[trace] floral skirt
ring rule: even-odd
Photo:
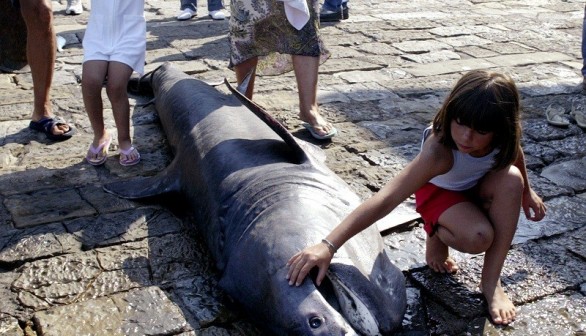
[[[300,30],[295,29],[288,21],[284,9],[284,2],[276,0],[232,0],[231,4],[230,31],[229,35],[231,52],[230,59],[230,68],[254,57],[258,57],[258,64],[255,72],[259,75],[277,75],[293,70],[291,55],[319,57],[322,64],[329,56],[329,52],[325,48],[319,34],[318,0],[307,0],[310,13],[310,18],[306,25]]]

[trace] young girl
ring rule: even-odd
[[[529,220],[538,221],[545,216],[545,207],[540,197],[530,188],[520,141],[521,131],[519,118],[520,111],[518,90],[510,77],[501,74],[483,71],[473,71],[466,74],[458,81],[434,119],[431,127],[424,132],[422,147],[418,156],[376,194],[352,212],[320,243],[295,254],[288,262],[289,268],[287,278],[290,284],[300,285],[311,269],[316,266],[320,269],[316,281],[320,284],[337,248],[356,234],[383,217],[415,192],[417,210],[422,216],[428,236],[426,242],[426,260],[430,268],[437,272],[454,272],[458,269],[454,260],[449,257],[448,246],[467,253],[485,253],[480,288],[488,303],[490,315],[495,324],[508,324],[514,320],[516,313],[514,305],[505,293],[500,283],[500,273],[515,232],[521,206]]]
[[[136,164],[140,161],[140,154],[132,145],[130,134],[130,111],[127,93],[127,83],[133,71],[142,74],[144,68],[146,44],[146,22],[144,18],[144,0],[120,0],[114,1],[92,0],[91,5],[91,13],[83,41],[84,57],[82,83],[82,91],[84,103],[94,132],[94,138],[85,159],[92,165],[101,165],[107,160],[109,147],[112,140],[111,135],[106,131],[103,118],[103,106],[101,94],[103,84],[106,80],[106,93],[111,103],[117,131],[119,151],[119,161],[121,165],[128,166]]]

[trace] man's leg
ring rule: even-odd
[[[583,21],[582,34],[581,47],[581,51],[583,63],[583,66],[581,70],[584,79],[583,82],[583,88],[586,88],[586,5],[585,7]]]
[[[30,66],[33,83],[34,103],[33,115],[31,119],[36,122],[42,119],[52,117],[52,108],[50,98],[50,93],[56,56],[55,32],[53,26],[53,18],[51,0],[20,0],[21,11],[27,28],[27,60]],[[60,123],[53,126],[52,131],[54,135],[64,134],[70,130],[69,125]]]
[[[181,21],[190,19],[197,14],[197,0],[181,0],[180,3],[180,11],[176,18]]]
[[[348,1],[338,0],[325,0],[320,12],[320,22],[334,22],[343,20],[348,19],[349,15],[349,10],[347,5]]]
[[[224,8],[224,6],[222,2],[222,0],[208,0],[208,11],[211,18],[215,20],[222,20],[226,18],[226,16],[222,9]]]

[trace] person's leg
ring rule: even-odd
[[[177,16],[177,20],[183,21],[184,20],[188,20],[195,16],[197,11],[197,0],[181,0],[180,3],[180,11]]]
[[[258,62],[258,57],[253,57],[239,64],[234,66],[234,70],[236,75],[237,83],[239,85],[243,82],[248,74],[252,71],[251,77],[248,83],[247,89],[245,95],[248,99],[252,100],[253,93],[254,89],[255,77],[255,72],[256,66]]]
[[[446,273],[451,273],[457,271],[458,267],[455,262],[449,255],[449,247],[465,253],[477,254],[485,251],[489,248],[494,236],[492,226],[485,214],[476,204],[469,202],[460,202],[448,208],[439,216],[437,230],[434,236],[426,238],[426,259],[428,266],[437,272]]]
[[[101,61],[91,60],[83,63],[82,72],[82,94],[85,108],[94,133],[94,138],[92,144],[93,148],[98,148],[99,146],[107,141],[109,137],[105,128],[103,116],[103,105],[101,93],[104,79],[105,79],[107,73],[108,61]],[[93,157],[90,154],[88,157],[96,158],[97,154],[93,153]]]
[[[108,65],[108,82],[106,88],[107,94],[112,106],[112,109],[118,133],[118,143],[121,150],[128,150],[132,145],[130,133],[130,111],[129,100],[127,92],[127,85],[130,77],[133,71],[131,67],[121,62],[111,61]]]
[[[194,11],[197,11],[197,0],[181,0],[180,3],[180,10],[184,10],[188,8]]]
[[[581,47],[581,51],[583,63],[583,68],[582,66],[581,72],[585,80],[584,82],[586,83],[586,5],[585,7],[583,19],[582,34]]]
[[[21,12],[27,28],[27,60],[30,66],[33,83],[34,105],[33,112],[31,120],[37,122],[43,119],[53,117],[50,97],[50,93],[56,56],[55,32],[53,26],[53,18],[51,0],[20,0]],[[69,131],[70,127],[66,124],[60,124],[53,125],[52,133],[55,135],[63,134]]]
[[[322,6],[322,8],[325,8],[334,11],[338,11],[342,5],[342,0],[325,0]]]
[[[338,0],[325,0],[320,11],[320,22],[334,22],[344,20],[349,18],[348,1]]]
[[[208,10],[209,12],[216,11],[223,9],[224,7],[222,0],[208,0]]]
[[[297,83],[300,109],[299,118],[309,124],[319,136],[325,136],[335,131],[335,128],[322,117],[319,113],[317,101],[317,92],[319,61],[319,57],[302,56],[298,55],[293,55],[292,57],[295,76]]]
[[[485,201],[485,207],[494,230],[494,240],[485,254],[480,287],[488,303],[490,315],[496,324],[507,324],[513,321],[516,315],[516,310],[512,302],[508,297],[501,286],[500,277],[503,265],[511,245],[517,226],[521,207],[523,188],[524,190],[523,179],[520,172],[516,167],[490,173],[481,181],[479,196]]]
[[[67,4],[65,13],[68,14],[75,15],[79,15],[83,13],[83,9],[82,0],[67,0]]]
[[[224,8],[222,1],[223,0],[208,0],[208,11],[211,18],[215,20],[223,20],[227,17],[222,9]]]

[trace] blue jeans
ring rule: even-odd
[[[213,11],[223,9],[224,7],[222,0],[208,0],[208,11]],[[181,0],[181,5],[180,9],[183,10],[189,8],[193,9],[191,10],[197,11],[197,0]]]
[[[341,7],[343,2],[344,3],[347,4],[347,0],[346,1],[340,0],[325,0],[323,6],[321,7],[324,7],[329,10],[334,11],[335,11]]]

